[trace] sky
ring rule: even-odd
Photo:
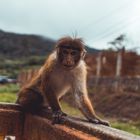
[[[132,49],[136,46],[140,46],[140,0],[0,0],[0,29],[7,31],[18,33],[31,34],[36,34],[51,38],[56,40],[64,36],[68,35],[72,36],[75,35],[84,39],[85,43],[90,46],[99,49],[109,48],[108,42],[112,41],[121,34],[127,34],[130,42],[126,49]],[[140,51],[140,49],[137,50]]]

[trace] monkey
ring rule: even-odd
[[[86,86],[87,77],[87,73],[86,64],[84,60],[86,53],[84,42],[81,38],[73,38],[69,36],[65,37],[63,37],[56,42],[55,48],[51,54],[49,56],[44,64],[40,69],[36,75],[32,78],[30,82],[26,85],[19,91],[18,96],[16,103],[20,104],[25,112],[36,112],[40,110],[46,103],[51,107],[53,115],[53,123],[60,123],[61,117],[67,115],[66,113],[62,112],[59,101],[64,95],[70,91],[74,98],[78,108],[87,119],[90,122],[98,124],[102,124],[108,126],[110,126],[108,122],[99,118],[96,114],[94,109],[88,96],[87,85]]]

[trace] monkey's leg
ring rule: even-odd
[[[99,118],[96,114],[89,99],[87,95],[82,95],[79,100],[80,100],[79,103],[79,108],[86,118],[91,122],[98,124],[102,124],[108,126],[109,126],[109,122],[106,121]]]
[[[17,103],[21,105],[23,109],[24,112],[29,112],[34,114],[35,112],[35,114],[39,112],[37,111],[40,111],[43,101],[43,97],[42,97],[41,93],[38,92],[30,89],[26,89],[22,91],[19,93],[19,96],[16,102]]]

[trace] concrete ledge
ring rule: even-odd
[[[102,140],[140,140],[140,137],[127,132],[123,131],[113,128],[102,125],[92,124],[80,119],[77,119],[68,117],[66,118],[65,119],[65,124],[70,127],[74,127],[75,129],[80,130],[83,132],[93,135],[101,139]]]
[[[140,140],[140,136],[135,135],[124,131],[102,125],[90,123],[86,120],[78,118],[67,116],[65,117],[63,117],[63,119],[62,124],[68,127],[73,128],[80,131],[85,132],[83,133],[89,134],[95,136],[100,139],[103,140]],[[45,117],[49,119],[51,119],[51,112],[47,111],[43,111],[45,112],[41,112],[41,116]]]
[[[20,139],[22,135],[23,129],[24,117],[23,113],[19,110],[20,108],[20,106],[13,104],[5,104],[1,103],[0,106],[0,135],[7,136],[5,135],[9,135],[16,136],[16,140],[20,140]]]
[[[93,124],[89,123],[85,120],[80,119],[71,117],[63,117],[61,126],[60,124],[52,125],[50,119],[51,121],[51,111],[47,110],[39,112],[39,114],[37,115],[26,114],[24,119],[24,114],[22,113],[21,108],[19,105],[13,104],[2,104],[4,103],[0,104],[0,134],[5,135],[12,135],[16,136],[16,140],[59,140],[57,139],[66,140],[117,140],[140,140],[140,137],[126,132],[109,127],[101,125]]]
[[[100,140],[92,135],[84,133],[81,131],[77,130],[73,128],[73,129],[68,127],[64,125],[60,125],[58,124],[52,125],[50,120],[37,116],[33,116],[29,114],[26,117],[25,121],[24,130],[24,140]]]

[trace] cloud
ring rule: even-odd
[[[77,32],[79,36],[85,38],[86,42],[91,45],[96,45],[103,49],[104,45],[106,42],[111,40],[121,33],[124,32],[132,33],[134,36],[138,36],[140,32],[139,28],[139,24],[138,20],[134,21],[131,19],[140,16],[140,4],[138,0],[130,1],[132,0],[119,0],[115,1],[109,0],[102,1],[102,0],[59,0],[26,0],[22,1],[16,0],[2,0],[0,3],[0,28],[5,30],[22,33],[33,33],[42,35],[50,37],[56,39],[64,35],[72,35],[73,32]],[[134,26],[130,26],[131,23]]]

